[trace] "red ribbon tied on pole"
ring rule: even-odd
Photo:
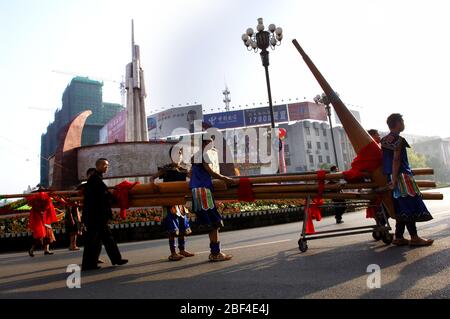
[[[126,209],[130,208],[129,203],[129,192],[136,184],[140,184],[137,182],[131,183],[126,180],[115,186],[115,188],[113,192],[113,195],[120,209],[120,216],[122,219],[126,219]]]
[[[312,199],[312,202],[309,207],[307,213],[308,217],[306,227],[306,234],[314,234],[315,230],[313,220],[320,221],[322,218],[320,205],[321,207],[324,203],[322,196],[325,188],[325,179],[326,171],[322,170],[317,171],[317,176],[319,184],[318,193],[316,197]]]
[[[379,194],[378,194],[376,199],[371,201],[369,204],[369,206],[366,210],[366,218],[376,218],[376,215],[379,210],[380,212],[382,201],[382,196]]]
[[[238,199],[239,201],[248,202],[254,202],[255,200],[254,193],[252,189],[252,185],[249,178],[244,178],[244,177],[239,179],[238,192]]]

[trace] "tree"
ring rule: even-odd
[[[408,148],[407,151],[408,158],[409,162],[411,168],[424,168],[428,166],[427,162],[427,158],[424,155],[416,153],[412,148]]]
[[[330,170],[330,168],[334,165],[332,164],[327,163],[323,163],[319,165],[319,169],[324,170]]]

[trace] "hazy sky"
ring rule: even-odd
[[[61,106],[61,96],[72,76],[51,72],[58,70],[105,79],[120,80],[131,57],[130,36],[130,19],[135,19],[135,39],[140,46],[148,95],[147,114],[175,105],[198,102],[208,111],[223,109],[222,94],[225,78],[231,92],[232,106],[266,103],[267,99],[264,72],[259,55],[247,51],[240,38],[247,27],[255,28],[259,17],[263,17],[266,25],[274,23],[284,29],[284,42],[270,54],[270,70],[273,98],[278,102],[305,98],[309,100],[322,91],[290,41],[296,38],[344,101],[360,107],[363,124],[369,128],[385,129],[385,119],[392,111],[404,114],[408,134],[450,136],[448,121],[449,105],[447,96],[450,70],[449,19],[449,2],[445,0],[409,1],[318,0],[314,1],[292,0],[263,1],[213,0],[122,1],[104,0],[0,0],[0,90],[1,94],[0,139],[0,193],[22,192],[28,185],[35,186],[39,181],[40,136],[53,119],[53,112]],[[121,103],[118,84],[105,81],[104,101]],[[40,111],[29,107],[51,109]]]

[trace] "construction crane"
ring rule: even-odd
[[[95,76],[89,76],[90,78],[102,81],[113,82],[119,84],[119,86],[121,97],[121,103],[124,108],[125,106],[125,93],[126,95],[125,81],[124,76],[122,76],[122,80],[120,81],[104,78]],[[88,76],[81,75],[71,72],[56,70],[51,71],[54,73],[61,74],[69,75],[73,76],[88,77]]]

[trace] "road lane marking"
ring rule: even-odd
[[[232,250],[248,248],[256,247],[260,246],[269,245],[286,242],[292,241],[294,239],[287,239],[285,240],[274,241],[272,242],[262,243],[250,245],[241,246],[225,248],[222,248],[222,250]],[[197,252],[197,254],[211,253],[209,252],[211,251],[200,251],[202,252]]]

